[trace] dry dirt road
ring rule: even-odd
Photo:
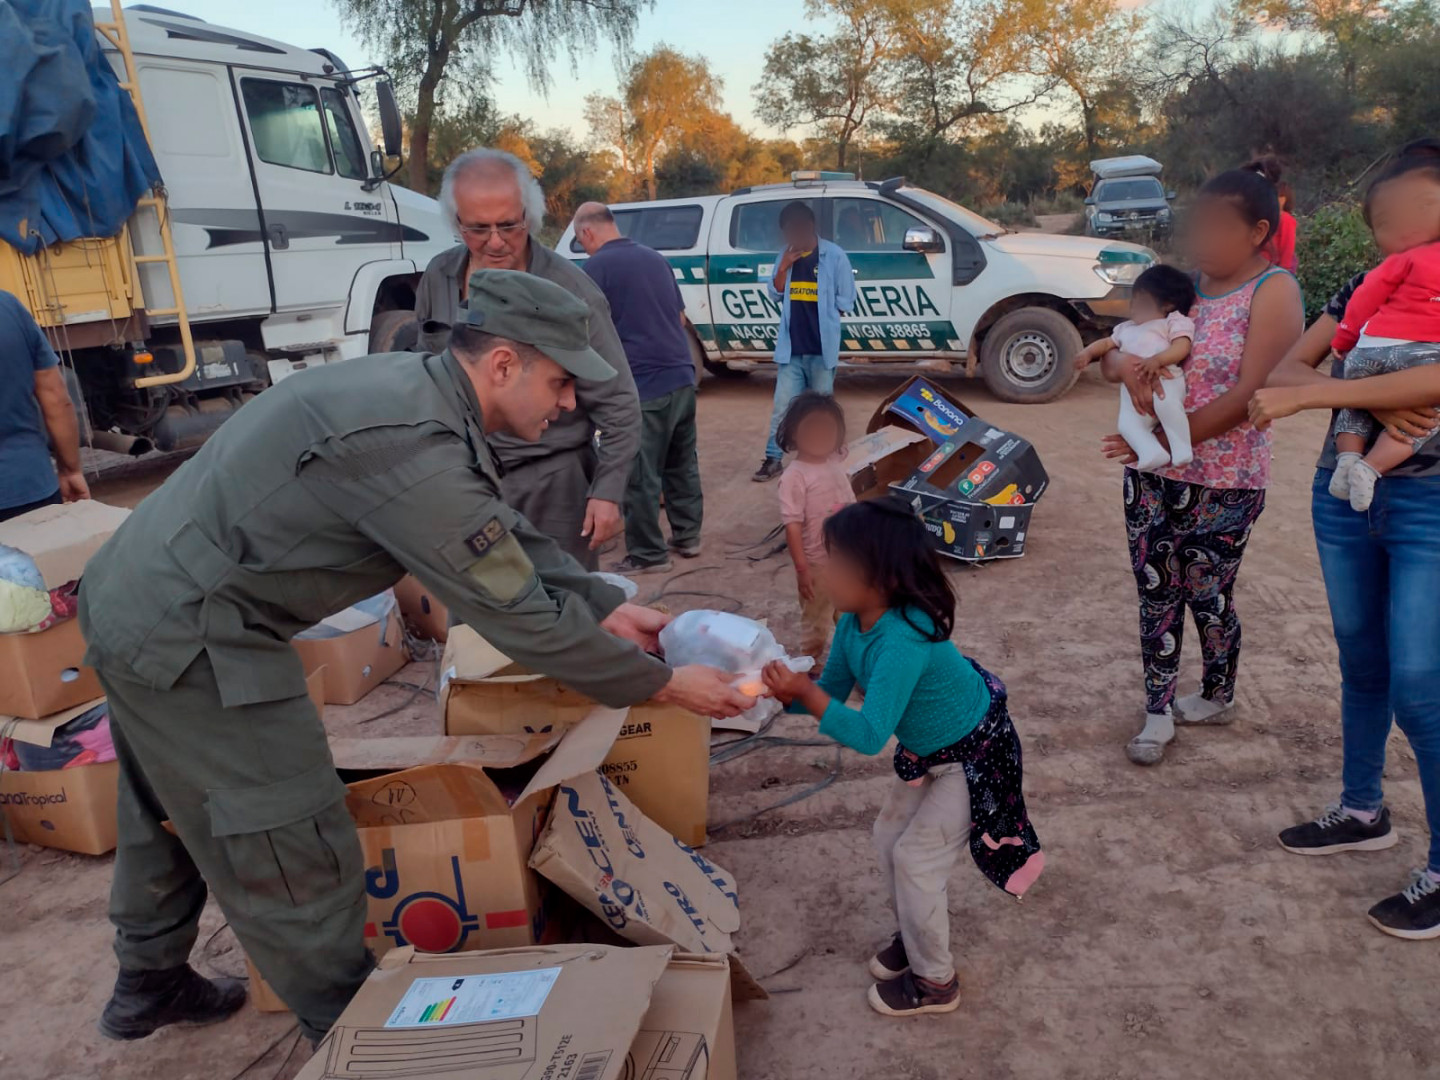
[[[966,862],[955,872],[949,901],[965,1005],[953,1015],[896,1022],[866,1008],[866,957],[891,932],[867,836],[890,771],[888,760],[843,753],[840,780],[807,800],[716,835],[707,853],[738,876],[744,925],[739,938],[748,964],[775,996],[736,1010],[741,1072],[747,1080],[1026,1078],[1081,1080],[1424,1077],[1440,1075],[1433,991],[1436,948],[1382,937],[1362,918],[1367,905],[1402,885],[1407,868],[1423,862],[1425,831],[1413,757],[1396,737],[1387,791],[1403,841],[1392,851],[1309,861],[1282,852],[1274,834],[1335,797],[1339,765],[1338,670],[1308,522],[1309,483],[1324,424],[1318,416],[1289,422],[1279,434],[1274,485],[1237,587],[1247,642],[1233,727],[1183,731],[1161,767],[1138,769],[1122,753],[1141,713],[1133,588],[1126,561],[1117,472],[1095,450],[1116,414],[1112,389],[1086,379],[1062,401],[1038,408],[997,405],[976,383],[950,383],[978,412],[1034,441],[1054,481],[1037,510],[1024,559],[952,571],[961,597],[957,641],[1008,683],[1015,720],[1025,743],[1029,807],[1049,860],[1045,875],[1022,904],[996,891]],[[23,874],[0,888],[0,949],[7,977],[0,981],[0,1072],[9,1080],[66,1077],[230,1080],[273,1043],[277,1047],[245,1075],[252,1080],[292,1075],[307,1049],[293,1046],[289,1017],[245,1012],[213,1029],[170,1029],[137,1044],[106,1043],[93,1027],[114,975],[105,905],[111,861],[37,850],[22,852]],[[755,375],[741,382],[708,381],[701,398],[701,449],[707,500],[706,553],[673,588],[723,592],[787,637],[799,627],[784,556],[754,565],[725,556],[777,522],[774,487],[752,484],[769,410],[770,380]],[[725,821],[813,784],[831,769],[831,750],[770,748],[714,769],[711,821]],[[371,725],[359,722],[409,700],[411,691],[385,686],[356,707],[326,710],[332,730],[378,734],[436,731],[436,706],[425,698]],[[839,394],[857,430],[896,378],[866,373],[841,380]],[[227,930],[195,956],[201,970],[239,972],[241,962]],[[153,476],[100,487],[99,496],[134,503],[157,481]],[[203,923],[202,944],[222,923],[212,903]],[[705,605],[705,598],[671,594],[674,610]],[[1184,678],[1197,680],[1193,631]],[[814,725],[787,717],[784,730],[803,735]],[[415,664],[401,678],[420,681],[429,669]]]

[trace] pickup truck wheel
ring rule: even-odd
[[[1076,327],[1061,313],[1045,307],[1027,307],[1002,316],[986,333],[980,351],[982,377],[990,389],[1000,401],[1015,403],[1041,403],[1059,398],[1074,384],[1078,375],[1073,366],[1072,359],[1082,349],[1082,339]]]
[[[369,354],[375,354],[413,350],[418,339],[418,328],[413,311],[398,309],[375,313],[372,317],[369,340]]]

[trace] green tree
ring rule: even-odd
[[[1364,45],[1382,35],[1393,16],[1397,16],[1410,6],[1402,0],[1269,0],[1237,0],[1235,13],[1261,23],[1296,32],[1318,35],[1330,44],[1339,59],[1346,89],[1355,89],[1360,52]]]
[[[438,110],[443,114],[444,92],[449,85],[484,86],[497,51],[519,56],[534,87],[541,90],[548,86],[550,69],[558,54],[565,54],[573,65],[580,54],[592,51],[602,37],[608,37],[621,51],[629,46],[640,10],[649,7],[654,0],[334,0],[343,21],[356,30],[367,45],[379,52],[410,108],[409,145],[409,184],[418,191],[427,188],[432,131]]]
[[[811,19],[834,18],[839,26],[823,35],[787,33],[767,49],[761,81],[754,86],[757,116],[785,131],[795,127],[813,126],[834,144],[836,167],[845,170],[850,145],[870,115],[883,111],[894,99],[893,66],[904,20],[920,8],[935,6],[931,0],[806,0],[806,16]]]
[[[586,118],[597,142],[618,152],[622,168],[632,177],[633,187],[638,190],[642,184],[649,199],[657,198],[656,167],[662,156],[685,136],[713,122],[723,81],[711,72],[705,59],[687,56],[663,44],[635,60],[622,75],[619,98],[592,95],[586,99]]]

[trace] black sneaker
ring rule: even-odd
[[[896,933],[891,943],[872,957],[868,966],[870,974],[878,981],[886,982],[898,979],[911,968],[901,935]]]
[[[868,1002],[875,1011],[891,1016],[908,1016],[929,1013],[944,1013],[956,1010],[960,1003],[958,978],[953,976],[947,984],[938,984],[918,977],[908,970],[896,980],[873,984],[868,993]]]
[[[1423,869],[1412,872],[1412,883],[1401,892],[1382,901],[1370,909],[1367,917],[1378,929],[1389,935],[1409,940],[1421,940],[1440,938],[1440,884]]]
[[[781,459],[773,458],[767,456],[752,477],[754,482],[766,482],[779,476],[783,471],[783,463]]]
[[[145,1038],[163,1026],[178,1023],[201,1025],[215,1023],[227,1018],[243,1006],[247,997],[244,983],[236,979],[206,979],[187,965],[163,970],[143,971],[121,969],[111,998],[104,1010],[98,1026],[102,1035],[119,1041]]]
[[[1398,841],[1398,835],[1392,830],[1388,808],[1382,807],[1373,823],[1365,823],[1347,813],[1337,804],[1332,804],[1317,820],[1285,829],[1278,835],[1279,842],[1285,850],[1302,855],[1325,855],[1354,851],[1376,851],[1394,846]]]

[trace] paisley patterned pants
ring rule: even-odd
[[[1210,488],[1126,468],[1124,482],[1124,501],[1129,547],[1139,595],[1141,652],[1144,669],[1147,713],[1162,713],[1172,702],[1180,662],[1186,606],[1191,610],[1200,638],[1204,667],[1202,693],[1211,700],[1228,702],[1232,699],[1241,642],[1241,625],[1233,604],[1233,586],[1250,532],[1265,506],[1265,490]]]

